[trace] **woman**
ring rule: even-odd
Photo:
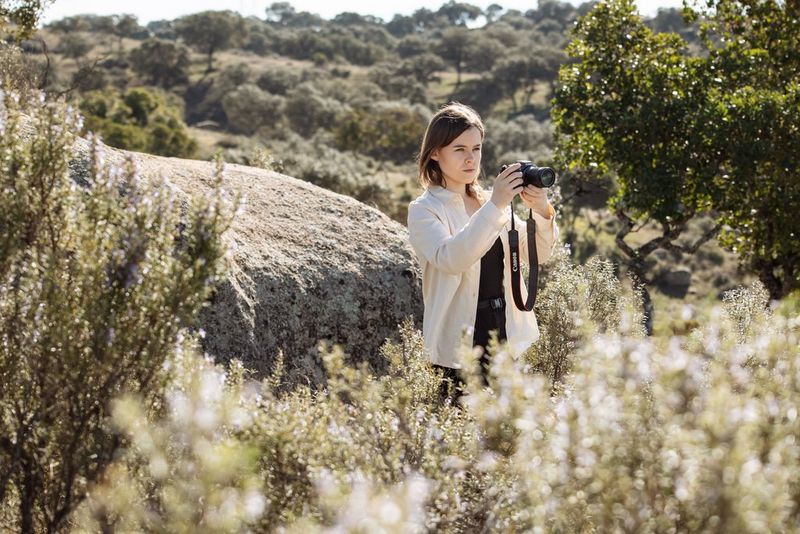
[[[546,191],[531,185],[523,188],[519,163],[511,164],[496,177],[491,191],[484,191],[477,182],[481,161],[481,151],[485,130],[481,119],[473,109],[460,103],[451,103],[435,114],[428,125],[418,158],[420,183],[426,191],[409,205],[408,222],[411,243],[422,268],[424,309],[423,330],[426,351],[430,362],[444,372],[443,390],[451,384],[462,390],[464,382],[458,371],[460,367],[457,350],[464,334],[472,336],[472,345],[480,349],[482,375],[486,381],[488,358],[486,348],[492,331],[497,331],[499,340],[507,342],[514,357],[526,349],[540,336],[534,313],[518,310],[511,299],[511,278],[508,233],[512,214],[511,203],[518,194],[532,211],[536,226],[536,245],[540,264],[550,257],[558,232],[554,220],[554,210],[547,200]],[[514,218],[520,237],[519,255],[525,263],[528,259],[527,240],[524,221]],[[523,300],[527,298],[524,280],[521,286]]]

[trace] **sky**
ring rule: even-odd
[[[57,0],[45,10],[42,22],[45,23],[71,15],[82,14],[108,15],[126,13],[136,15],[140,24],[162,19],[172,20],[181,16],[206,10],[220,10],[229,9],[237,11],[246,16],[253,15],[263,19],[266,7],[275,0],[166,0],[138,0],[131,2],[84,0]],[[388,22],[396,14],[409,15],[421,7],[435,9],[447,0],[424,1],[408,0],[393,6],[393,2],[382,2],[374,0],[328,0],[324,2],[311,0],[289,0],[297,11],[308,11],[329,19],[342,12],[354,12],[364,15],[375,15]],[[479,1],[461,0],[485,8],[495,2],[507,9],[515,9],[523,11],[537,7],[537,0],[497,0]],[[636,0],[641,14],[645,16],[653,16],[660,7],[681,7],[682,0]],[[580,4],[581,0],[572,3]]]

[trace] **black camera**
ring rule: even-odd
[[[523,183],[523,187],[529,185],[533,185],[539,188],[548,188],[554,185],[556,180],[556,174],[553,168],[547,167],[538,167],[529,161],[518,161],[521,165],[518,171],[522,172]],[[505,164],[502,169],[505,170]]]

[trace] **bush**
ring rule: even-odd
[[[24,94],[33,89],[38,88],[43,78],[44,70],[38,62],[32,59],[21,51],[19,47],[6,43],[0,42],[0,86],[6,90],[12,90]]]
[[[184,336],[222,272],[224,251],[221,234],[229,227],[233,206],[217,185],[216,193],[193,200],[180,211],[176,192],[166,183],[142,183],[131,164],[122,170],[104,163],[101,149],[95,142],[89,161],[70,162],[74,133],[82,126],[74,111],[34,98],[26,109],[19,109],[14,96],[2,95],[0,153],[0,389],[0,515],[5,521],[3,528],[27,533],[62,530],[70,513],[104,472],[125,440],[110,428],[111,400],[125,392],[136,392],[152,413],[158,413],[169,372],[163,365],[169,355],[185,346]],[[86,170],[77,183],[69,177],[69,166]]]
[[[379,102],[366,109],[354,109],[345,114],[338,120],[333,132],[337,148],[361,153],[382,161],[388,160],[400,164],[412,160],[418,151],[430,114],[427,109],[419,105],[411,106],[401,102]]]
[[[180,109],[167,103],[165,99],[160,93],[143,88],[133,88],[121,95],[113,91],[95,91],[87,93],[80,105],[80,109],[86,116],[86,129],[101,135],[106,143],[117,148],[151,153],[164,156],[189,157],[194,154],[196,143],[189,135],[185,124],[180,117]]]
[[[94,489],[90,510],[110,510],[130,530],[169,529],[173,509],[178,517],[191,508],[215,524],[258,531],[323,532],[364,529],[529,532],[791,531],[798,519],[800,456],[795,438],[800,428],[796,409],[800,398],[800,317],[776,314],[755,319],[753,334],[744,344],[737,341],[737,326],[720,314],[708,328],[663,345],[641,335],[625,336],[617,330],[619,324],[631,323],[617,305],[623,297],[602,262],[581,268],[564,264],[547,283],[565,289],[582,275],[590,277],[576,303],[617,296],[613,303],[598,302],[582,317],[584,333],[570,349],[573,367],[554,392],[552,380],[513,361],[502,345],[494,347],[489,387],[480,388],[475,357],[465,345],[462,354],[469,389],[461,409],[438,399],[439,377],[424,360],[421,335],[408,320],[400,327],[399,340],[387,342],[381,352],[390,363],[387,376],[374,377],[365,366],[349,367],[341,347],[319,346],[327,371],[327,385],[316,393],[303,386],[285,390],[280,369],[262,383],[248,382],[237,364],[226,375],[193,356],[175,359],[168,414],[147,417],[143,405],[120,403],[114,420],[132,436],[141,436],[135,448],[116,463],[107,482]],[[558,306],[564,290],[541,294],[543,307]],[[753,296],[745,289],[735,299],[752,300]],[[555,329],[543,315],[544,332]],[[197,525],[198,517],[187,517],[185,524]],[[223,493],[231,504],[220,508]],[[103,523],[95,522],[87,530],[96,531]]]
[[[344,105],[337,100],[325,97],[311,83],[302,83],[287,94],[286,107],[286,114],[293,130],[304,137],[310,137],[319,129],[329,130],[336,124],[339,117],[346,109]]]
[[[290,135],[285,142],[276,142],[270,147],[281,162],[282,170],[287,174],[341,194],[347,195],[385,211],[393,209],[394,205],[388,184],[376,177],[378,164],[370,158],[349,153],[343,153],[327,145],[320,139],[305,140],[296,135]]]
[[[252,134],[262,127],[266,127],[274,130],[281,129],[284,115],[285,98],[277,95],[273,95],[260,89],[255,84],[245,84],[223,97],[222,105],[228,120],[229,129],[235,133]]]
[[[486,120],[487,138],[485,145],[482,165],[488,175],[496,176],[501,166],[519,160],[530,160],[540,165],[548,163],[552,157],[553,135],[553,127],[549,120],[542,122],[538,121],[530,115],[521,115],[507,121],[501,121],[494,119]]]

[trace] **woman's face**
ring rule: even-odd
[[[473,126],[466,130],[448,145],[433,151],[431,158],[438,163],[446,180],[448,190],[453,186],[461,186],[473,183],[480,172],[482,138],[479,130]]]

